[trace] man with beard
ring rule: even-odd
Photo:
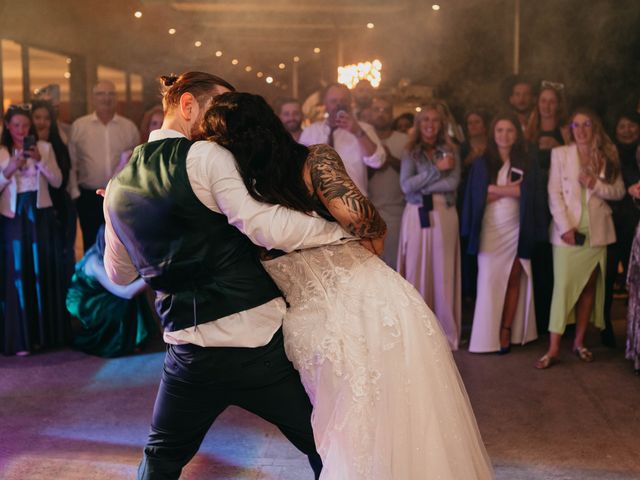
[[[369,182],[369,195],[370,199],[388,226],[383,255],[383,259],[391,268],[396,269],[399,234],[402,216],[405,204],[405,198],[400,186],[399,172],[400,168],[400,159],[408,141],[407,134],[392,130],[393,116],[393,104],[389,98],[378,96],[373,98],[370,109],[370,116],[371,122],[386,152],[386,163],[382,168],[370,171]]]
[[[275,111],[278,116],[287,130],[296,141],[299,141],[301,135],[303,130],[302,127],[303,115],[300,102],[295,98],[279,98],[275,103]]]
[[[515,78],[512,83],[511,89],[508,100],[510,106],[517,116],[524,131],[527,125],[529,117],[534,105],[534,97],[533,86],[531,82],[522,78]]]
[[[234,88],[220,77],[201,72],[188,72],[178,77],[164,77],[163,107],[166,115],[161,129],[151,132],[149,142],[136,148],[128,165],[110,181],[105,196],[105,269],[110,279],[117,284],[128,284],[140,275],[156,291],[156,307],[163,326],[163,338],[167,346],[163,373],[154,408],[150,434],[138,472],[138,479],[178,479],[183,467],[193,458],[212,423],[229,405],[237,405],[271,422],[299,449],[308,455],[317,479],[322,464],[315,448],[310,420],[311,406],[297,372],[284,353],[282,325],[287,303],[260,263],[255,245],[287,251],[331,243],[348,235],[338,225],[275,205],[262,204],[250,197],[238,172],[233,155],[213,142],[190,140],[201,133],[201,121],[214,96]]]

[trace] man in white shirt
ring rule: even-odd
[[[371,171],[369,179],[369,195],[370,199],[381,215],[387,225],[387,235],[384,246],[383,259],[391,268],[396,269],[400,226],[405,204],[405,198],[400,186],[400,161],[408,141],[408,135],[392,130],[393,116],[393,104],[389,98],[377,96],[373,98],[370,110],[371,121],[386,152],[386,164],[380,169]]]
[[[105,268],[110,279],[119,284],[129,283],[140,274],[156,291],[156,303],[164,328],[164,339],[168,346],[164,370],[155,405],[150,435],[138,473],[140,479],[177,479],[184,465],[192,458],[213,421],[230,404],[238,405],[272,422],[302,451],[308,455],[317,479],[321,466],[314,444],[310,421],[311,406],[296,372],[284,353],[281,326],[286,306],[283,298],[255,257],[251,243],[286,251],[335,242],[348,235],[339,226],[283,207],[264,204],[250,198],[229,151],[213,143],[188,141],[214,96],[234,88],[218,77],[198,72],[189,72],[179,77],[165,78],[165,117],[162,129],[152,132],[149,143],[137,147],[128,166],[110,182],[105,195]]]
[[[351,94],[348,88],[344,85],[336,83],[328,86],[323,97],[327,116],[325,120],[314,123],[304,129],[298,142],[308,146],[314,144],[327,144],[335,148],[342,159],[348,174],[364,195],[368,195],[367,167],[378,169],[385,164],[385,150],[371,125],[358,121],[352,113],[351,103]]]
[[[139,131],[133,122],[128,119],[116,114],[117,98],[114,83],[107,81],[99,81],[93,89],[93,99],[95,111],[91,114],[79,118],[72,123],[69,144],[69,151],[72,165],[68,187],[71,197],[75,200],[83,236],[84,250],[86,251],[94,244],[99,227],[104,223],[102,212],[102,198],[95,193],[97,189],[104,188],[114,173],[123,151],[132,149],[140,143]]]

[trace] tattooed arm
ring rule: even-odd
[[[344,229],[355,236],[369,239],[383,237],[386,233],[386,224],[370,201],[362,194],[348,175],[341,159],[334,149],[326,145],[317,145],[310,148],[310,154],[307,161],[310,172],[311,182],[314,190],[329,212]]]

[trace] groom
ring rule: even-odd
[[[258,260],[255,244],[286,251],[335,242],[348,235],[339,226],[286,208],[259,203],[250,197],[238,173],[231,153],[214,143],[190,141],[214,96],[235,89],[221,78],[203,72],[189,72],[177,77],[163,77],[165,118],[161,129],[151,133],[148,143],[138,146],[128,166],[111,181],[105,194],[106,246],[104,261],[109,279],[125,285],[140,275],[156,291],[156,307],[162,321],[167,349],[162,377],[155,404],[149,437],[138,472],[138,479],[176,479],[197,450],[214,420],[228,405],[237,405],[275,424],[295,446],[308,455],[317,479],[322,465],[315,449],[310,421],[311,406],[293,366],[285,356],[281,326],[286,306],[281,294]]]

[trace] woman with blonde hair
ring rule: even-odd
[[[598,117],[590,110],[582,108],[575,111],[571,117],[570,129],[572,144],[552,149],[550,174],[548,186],[549,203],[553,219],[551,233],[551,242],[553,246],[554,286],[550,318],[550,345],[547,353],[536,362],[535,368],[544,369],[552,365],[558,357],[561,338],[567,324],[576,322],[576,331],[572,350],[582,362],[591,362],[594,356],[584,345],[584,337],[589,319],[597,328],[604,329],[604,277],[606,270],[606,246],[616,241],[611,209],[607,204],[606,200],[619,200],[625,193],[617,151],[613,143],[606,134]]]
[[[419,291],[427,303],[435,312],[453,350],[458,348],[461,320],[461,286],[460,269],[459,222],[455,204],[456,192],[460,179],[460,162],[458,152],[447,134],[446,114],[441,104],[435,102],[424,105],[416,117],[413,131],[409,138],[407,149],[401,161],[400,183],[407,202],[401,222],[397,268],[400,274]]]

